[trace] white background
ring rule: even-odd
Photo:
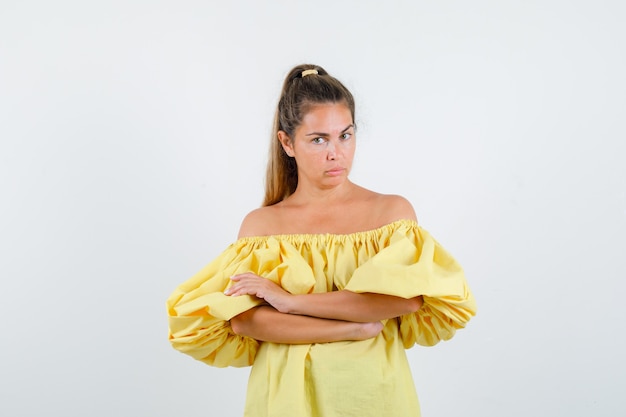
[[[480,310],[476,318],[450,342],[408,351],[425,417],[472,416],[617,416],[626,408],[624,298],[626,274],[626,57],[626,7],[621,1],[262,1],[0,1],[0,416],[241,416],[248,369],[214,369],[170,349],[164,303],[171,291],[221,252],[235,238],[243,215],[260,204],[271,121],[283,78],[291,67],[304,61],[321,65],[351,88],[357,100],[358,150],[352,180],[375,191],[402,194],[413,202],[421,223],[463,263]]]

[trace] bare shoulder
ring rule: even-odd
[[[417,221],[416,213],[412,205],[405,197],[398,195],[381,195],[381,202],[385,212],[389,215],[389,222],[405,219]]]
[[[386,224],[399,220],[413,220],[417,221],[415,211],[411,203],[407,199],[400,195],[382,194],[367,190],[365,190],[369,197],[368,197],[370,209],[372,214],[377,213],[377,223]]]
[[[366,210],[369,218],[379,225],[388,224],[398,220],[413,220],[417,221],[415,211],[411,203],[404,196],[389,194],[381,194],[358,186],[360,194],[359,200],[364,202]]]
[[[268,235],[268,231],[275,222],[276,216],[276,209],[272,206],[265,207],[261,207],[252,211],[245,216],[240,227],[238,238]]]

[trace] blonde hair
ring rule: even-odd
[[[322,67],[308,64],[303,64],[295,67],[289,72],[284,82],[274,118],[266,173],[264,206],[270,206],[283,200],[294,192],[298,183],[297,165],[294,158],[287,156],[278,139],[278,131],[284,131],[293,141],[293,136],[296,129],[301,123],[303,118],[313,105],[324,103],[345,103],[349,109],[354,123],[355,117],[355,105],[353,96],[347,88],[339,81],[327,73]]]

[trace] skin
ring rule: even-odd
[[[243,221],[238,237],[284,234],[315,234],[322,233],[345,234],[374,229],[400,219],[416,219],[414,211],[409,202],[400,196],[384,195],[367,190],[351,182],[348,177],[352,166],[356,145],[354,126],[350,111],[343,103],[323,103],[311,107],[291,137],[281,130],[277,137],[288,156],[295,157],[298,169],[298,184],[295,192],[280,203],[252,211]],[[231,296],[247,294],[263,299],[267,305],[249,310],[231,319],[231,325],[235,333],[264,341],[279,343],[316,343],[346,340],[361,340],[377,336],[383,328],[381,321],[417,311],[422,306],[422,296],[409,299],[372,293],[357,294],[346,290],[302,295],[292,295],[271,281],[250,272],[231,277],[233,284],[224,294]]]

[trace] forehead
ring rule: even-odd
[[[343,103],[319,103],[310,106],[305,114],[299,127],[307,129],[321,129],[324,131],[337,129],[342,130],[353,124],[352,115],[348,106]]]

